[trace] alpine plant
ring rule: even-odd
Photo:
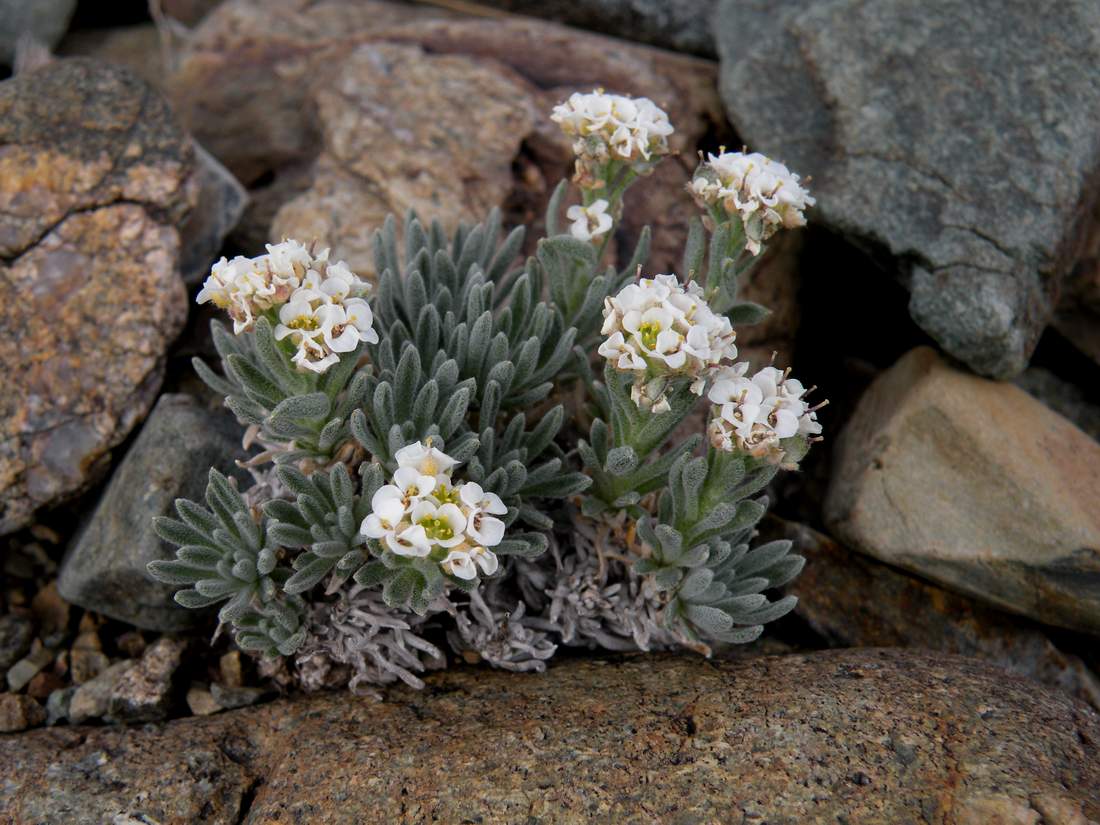
[[[408,214],[401,229],[392,217],[374,234],[376,279],[366,281],[326,250],[285,239],[257,257],[217,261],[196,299],[224,310],[232,325],[211,327],[221,368],[195,360],[195,368],[245,426],[245,446],[256,448],[237,478],[211,471],[204,501],[177,500],[175,517],[156,520],[158,534],[177,547],[174,558],[149,564],[152,577],[178,586],[176,601],[192,609],[218,605],[218,623],[267,670],[309,689],[344,683],[359,691],[398,680],[420,687],[422,672],[461,659],[513,670],[541,670],[562,645],[620,651],[684,646],[708,655],[715,645],[750,642],[796,602],[774,591],[798,575],[804,562],[784,540],[752,547],[757,525],[768,505],[764,490],[780,470],[793,470],[822,431],[807,389],[785,369],[738,361],[735,326],[758,322],[768,310],[737,298],[738,282],[777,232],[805,224],[804,210],[815,203],[794,173],[764,155],[726,152],[706,157],[688,187],[704,212],[687,233],[681,273],[646,273],[650,231],[643,231],[632,256],[613,267],[607,259],[630,185],[669,154],[673,125],[655,102],[597,91],[573,95],[550,114],[574,146],[576,174],[555,189],[546,219],[547,235],[528,248],[523,226],[502,234],[499,212],[451,234]],[[691,433],[684,421],[703,408],[707,419]]]

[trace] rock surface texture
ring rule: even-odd
[[[948,351],[982,374],[1004,378],[1021,372],[1052,313],[1063,280],[1084,250],[1100,187],[1100,88],[1093,69],[1100,59],[1100,6],[1090,0],[1063,3],[1040,15],[1024,0],[968,2],[961,0],[806,0],[770,5],[765,15],[756,3],[724,0],[716,17],[723,98],[735,128],[753,148],[778,157],[802,174],[811,176],[818,201],[816,219],[902,261],[912,317]]]
[[[1068,825],[1100,817],[1100,717],[1082,704],[975,661],[894,651],[866,650],[760,658],[721,664],[686,658],[639,658],[623,661],[571,661],[538,676],[463,669],[434,675],[423,693],[394,689],[382,704],[340,693],[139,729],[52,729],[5,741],[0,816],[20,822],[102,823],[114,815],[135,821],[235,823],[594,822],[855,822]]]
[[[0,84],[0,361],[5,373],[5,391],[0,399],[0,535],[25,525],[39,506],[55,503],[83,491],[98,476],[113,449],[152,405],[162,374],[165,349],[183,327],[187,300],[177,269],[178,229],[196,195],[190,142],[174,121],[164,100],[126,70],[84,60],[58,62]]]
[[[833,475],[825,503],[825,517],[832,533],[852,547],[998,606],[1055,625],[1100,634],[1100,445],[1059,415],[1013,385],[984,380],[947,365],[930,349],[921,347],[907,354],[872,384],[843,431],[835,447]]]
[[[202,501],[210,466],[230,475],[238,473],[233,462],[243,456],[240,425],[226,411],[210,411],[186,394],[162,395],[126,456],[114,473],[88,525],[76,539],[62,563],[59,581],[60,594],[68,601],[148,630],[177,631],[205,622],[207,613],[182,608],[173,601],[174,587],[155,582],[147,575],[146,566],[152,560],[174,558],[174,550],[153,533],[152,520],[155,516],[175,515],[174,502],[179,497]]]

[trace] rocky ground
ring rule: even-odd
[[[1100,7],[1077,0],[1040,15],[1024,2],[805,0],[699,3],[592,0],[407,3],[346,0],[161,0],[154,25],[141,3],[121,5],[108,19],[75,0],[0,1],[0,61],[18,69],[0,84],[0,364],[8,377],[0,403],[0,716],[0,822],[927,822],[1074,825],[1100,820],[1100,214]],[[826,442],[781,486],[763,537],[792,537],[809,564],[790,587],[800,606],[756,644],[717,663],[681,657],[558,660],[543,677],[461,668],[432,677],[425,692],[387,691],[384,703],[337,694],[280,697],[281,686],[212,634],[211,616],[177,608],[143,570],[168,552],[149,527],[177,496],[196,496],[211,465],[235,472],[241,429],[194,379],[189,358],[211,353],[206,314],[189,300],[212,260],[281,236],[314,237],[369,275],[369,235],[387,213],[414,209],[447,225],[500,206],[511,223],[538,224],[552,185],[569,169],[571,150],[546,115],[554,101],[594,86],[651,97],[670,111],[678,154],[646,182],[615,243],[628,249],[643,225],[654,226],[653,270],[674,270],[693,203],[683,190],[699,149],[746,143],[813,177],[811,227],[780,242],[744,291],[776,313],[737,337],[740,350],[759,361],[777,356],[827,391]]]

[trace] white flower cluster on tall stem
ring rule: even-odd
[[[400,449],[395,455],[399,466],[390,483],[380,488],[372,498],[372,512],[363,520],[360,531],[364,536],[380,541],[387,549],[400,556],[427,557],[439,563],[445,572],[458,578],[469,580],[477,578],[479,567],[482,574],[491,576],[499,568],[498,558],[489,548],[498,545],[504,537],[505,525],[499,517],[509,511],[500,498],[474,482],[454,483],[451,477],[456,460],[429,444],[417,442]]]
[[[778,464],[783,458],[782,440],[798,435],[813,437],[821,433],[822,428],[817,420],[816,407],[811,407],[805,399],[808,392],[798,380],[789,377],[789,373],[769,365],[748,378],[749,363],[743,362],[720,370],[708,393],[708,398],[714,405],[708,431],[712,447],[729,452],[742,451],[759,458],[766,458]]]
[[[707,380],[722,363],[736,358],[735,333],[728,318],[712,311],[704,297],[703,291],[694,281],[683,286],[674,275],[660,274],[625,286],[617,295],[605,300],[603,334],[608,336],[597,351],[617,369],[636,373],[631,398],[642,409],[663,413],[670,408],[666,390],[670,378],[689,377],[691,391],[701,396]]]
[[[759,254],[763,243],[781,228],[795,228],[805,225],[804,210],[815,204],[815,200],[800,183],[800,178],[783,164],[758,153],[727,152],[718,155],[708,154],[708,160],[699,167],[689,187],[698,202],[704,207],[719,207],[730,215],[739,215],[744,228],[747,248],[753,255]]]
[[[234,333],[240,334],[251,329],[260,315],[277,310],[276,339],[289,339],[297,348],[291,360],[301,369],[321,373],[339,361],[340,354],[354,351],[363,342],[378,342],[371,310],[364,297],[371,287],[351,271],[343,261],[329,262],[329,249],[314,255],[310,249],[293,239],[267,246],[267,253],[254,258],[237,257],[230,261],[223,258],[215,264],[197,297],[197,303],[211,302],[227,311],[234,322]]]
[[[669,150],[667,139],[674,131],[666,113],[648,98],[632,98],[596,90],[591,93],[575,93],[565,102],[554,107],[550,117],[566,135],[574,139],[573,148],[577,158],[577,183],[583,187],[595,187],[603,183],[600,171],[612,159],[645,166],[656,156],[667,154]]]

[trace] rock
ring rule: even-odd
[[[715,55],[712,16],[717,5],[714,0],[607,0],[489,0],[489,4],[513,12],[532,15],[603,33],[614,37],[642,42],[665,48],[711,57]]]
[[[99,824],[122,811],[137,820],[196,821],[204,803],[206,821],[357,823],[631,821],[643,810],[646,822],[910,822],[1003,823],[1082,822],[1100,817],[1100,716],[1077,701],[975,660],[910,651],[864,649],[713,662],[695,658],[644,656],[625,659],[563,661],[539,676],[463,668],[434,674],[425,692],[391,689],[382,703],[338,692],[144,728],[36,731],[11,740],[0,768],[0,819]]]
[[[541,221],[552,186],[570,169],[571,147],[548,117],[552,106],[573,91],[601,86],[626,93],[647,95],[668,108],[677,130],[671,144],[679,154],[658,171],[665,197],[649,205],[644,181],[628,213],[621,246],[631,247],[642,223],[654,223],[658,241],[650,264],[659,272],[678,266],[688,218],[699,213],[684,190],[701,137],[711,134],[721,112],[711,63],[524,18],[493,20],[447,19],[420,6],[346,0],[322,0],[306,7],[296,0],[228,0],[205,18],[185,47],[167,86],[177,110],[200,142],[249,188],[253,201],[233,239],[248,249],[288,234],[321,239],[366,275],[374,269],[369,238],[385,214],[416,207],[424,218],[438,218],[448,228],[481,218],[492,206],[504,206],[509,222]],[[467,96],[477,100],[478,116],[471,119]]]
[[[267,688],[236,686],[225,686],[214,682],[210,687],[210,693],[219,707],[226,709],[235,709],[255,704],[263,699],[273,695],[273,691]]]
[[[238,650],[231,650],[223,654],[219,659],[219,672],[222,684],[228,687],[239,687],[243,685],[242,661],[240,651]]]
[[[200,22],[202,18],[223,1],[221,0],[162,0],[161,9],[164,14],[188,26],[193,26]]]
[[[824,535],[804,525],[769,518],[762,529],[766,539],[785,538],[793,541],[797,552],[808,560],[803,572],[787,589],[799,598],[796,613],[833,647],[895,647],[918,648],[984,659],[1009,671],[1067,692],[1100,710],[1100,680],[1079,657],[1059,650],[1038,626],[905,574],[893,568],[842,547]]]
[[[110,664],[110,660],[102,651],[78,647],[74,647],[70,653],[70,673],[73,684],[80,685],[94,678],[108,668]]]
[[[46,703],[46,724],[51,727],[69,718],[71,701],[77,689],[76,687],[67,687],[53,691],[49,696]]]
[[[35,700],[45,701],[55,691],[65,687],[65,682],[61,677],[52,671],[41,671],[33,677],[26,687],[26,694]]]
[[[202,624],[208,616],[179,607],[171,597],[176,588],[152,581],[145,567],[153,559],[174,558],[174,550],[153,533],[152,517],[173,514],[175,498],[202,499],[210,466],[231,474],[240,474],[232,462],[243,455],[240,443],[240,428],[228,413],[210,411],[185,394],[162,395],[134,443],[112,477],[86,528],[74,541],[63,562],[59,578],[60,593],[73,603],[149,630],[174,631]]]
[[[55,579],[36,593],[32,601],[31,609],[40,629],[40,633],[44,638],[52,640],[56,639],[59,644],[69,633],[70,607],[68,603],[62,599],[58,591]]]
[[[0,63],[11,65],[15,57],[17,44],[21,36],[28,35],[44,46],[51,48],[57,44],[65,33],[76,6],[76,0],[35,0],[31,3],[24,0],[0,0]]]
[[[186,701],[192,714],[199,716],[208,716],[220,712],[224,707],[216,701],[210,691],[204,688],[197,686],[192,686],[188,691],[186,695]]]
[[[53,660],[54,656],[53,651],[40,646],[33,647],[29,654],[15,663],[12,667],[8,669],[6,678],[8,690],[15,692],[21,691],[31,680],[37,674]]]
[[[1028,2],[941,0],[844,0],[788,3],[762,14],[758,5],[724,0],[716,17],[724,102],[737,132],[756,149],[781,158],[802,175],[811,175],[818,206],[811,218],[861,243],[892,254],[911,293],[910,311],[915,321],[949,352],[986,376],[1008,377],[1021,372],[1052,313],[1060,285],[1083,250],[1100,188],[1100,88],[1092,71],[1100,57],[1100,43],[1092,35],[1100,26],[1100,6],[1088,0],[1061,3],[1053,13],[1038,15]]]
[[[34,625],[29,619],[12,614],[6,614],[0,617],[0,673],[5,672],[28,652],[34,636]]]
[[[912,350],[871,384],[835,445],[832,476],[825,503],[825,518],[830,530],[848,546],[1005,609],[1049,624],[1100,634],[1100,463],[1100,445],[1063,418],[1015,386],[981,379],[946,365],[929,347]]]
[[[116,663],[93,679],[77,688],[71,695],[68,712],[68,719],[76,725],[89,720],[101,718],[107,714],[113,694],[117,685],[126,673],[137,667],[137,662],[125,660]]]
[[[379,227],[391,212],[402,216],[412,208],[426,220],[440,219],[451,232],[463,216],[481,216],[504,201],[512,184],[511,164],[523,138],[533,129],[533,117],[521,84],[500,69],[461,55],[429,55],[415,45],[371,44],[359,47],[345,58],[331,85],[318,90],[315,98],[324,148],[315,164],[310,189],[282,206],[272,222],[271,236],[317,239],[322,246],[333,246],[356,272],[373,272],[371,235],[363,231],[364,226]],[[470,101],[476,101],[478,117],[470,118]],[[346,223],[340,216],[355,216]],[[412,97],[418,105],[406,105]]]
[[[217,258],[225,240],[241,219],[249,200],[247,192],[239,181],[206,150],[195,143],[195,152],[198,165],[199,194],[198,205],[181,229],[182,252],[181,261],[181,273],[187,285],[194,286],[202,282],[209,273],[211,266]]]
[[[158,721],[166,718],[172,704],[173,678],[180,664],[186,641],[163,637],[147,649],[137,665],[124,671],[114,685],[108,704],[106,717],[112,721],[129,722],[141,722]]]
[[[1048,370],[1038,367],[1031,367],[1019,376],[1014,383],[1053,410],[1071,421],[1080,429],[1094,439],[1100,440],[1100,406],[1091,402],[1077,385],[1063,379]]]
[[[78,30],[68,34],[58,47],[58,55],[69,57],[90,57],[127,68],[157,89],[164,85],[165,69],[161,35],[153,23],[145,23],[136,25],[113,28],[98,28]]]
[[[46,712],[38,702],[28,696],[11,693],[0,693],[0,733],[9,733],[19,731],[42,724],[46,719]]]
[[[165,348],[183,327],[187,298],[177,273],[178,231],[194,197],[190,142],[173,120],[166,103],[127,70],[85,60],[59,61],[0,84],[0,363],[5,367],[7,391],[0,400],[0,535],[28,523],[37,507],[57,503],[84,490],[103,473],[110,454],[149,409],[162,377]]]

